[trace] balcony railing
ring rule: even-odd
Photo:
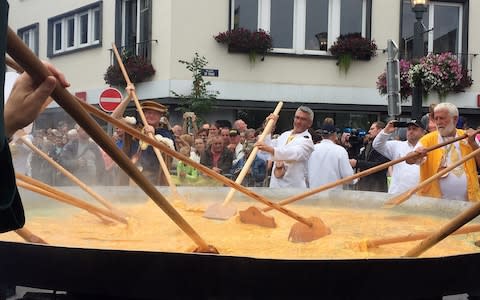
[[[152,47],[153,43],[158,44],[158,40],[147,40],[135,44],[127,45],[121,47],[117,47],[118,50],[121,55],[130,56],[139,56],[143,57],[149,62],[151,62],[151,57]],[[110,53],[110,64],[112,65],[117,63],[113,52],[113,49],[109,49]]]

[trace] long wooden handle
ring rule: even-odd
[[[399,243],[415,241],[424,239],[428,237],[434,233],[432,232],[426,232],[424,233],[410,234],[406,235],[391,237],[377,239],[369,240],[365,242],[360,242],[360,246],[364,245],[368,248],[374,248],[383,245]],[[466,234],[480,231],[480,224],[473,225],[469,225],[455,231],[450,235],[455,235]]]
[[[45,153],[23,136],[18,138],[33,151],[47,161],[64,175],[97,200],[104,206],[112,211],[115,211],[115,208],[107,200],[97,193],[78,178],[71,173]],[[120,217],[120,215],[117,216]]]
[[[29,230],[25,227],[15,230],[16,235],[17,234],[25,240],[25,241],[33,243],[44,244],[48,244],[47,242],[38,236],[34,234]]]
[[[294,196],[285,199],[278,202],[279,204],[283,206],[302,199],[337,186],[339,185],[348,183],[354,180],[362,177],[367,176],[387,168],[391,166],[404,161],[411,158],[415,158],[421,156],[416,153],[409,153],[408,155],[395,159],[374,167],[368,169],[354,174],[330,183],[325,184],[316,188]],[[463,139],[469,136],[465,134],[455,138],[455,139],[438,144],[424,149],[428,152],[442,147],[449,144]],[[265,212],[271,210],[271,208],[267,207],[262,210]]]
[[[153,149],[156,155],[162,169],[163,173],[164,173],[170,188],[173,195],[177,196],[178,194],[176,187],[171,177],[168,167],[165,162],[162,155],[158,149],[154,147]],[[127,85],[133,85],[129,77],[125,67],[115,44],[112,42],[112,48],[114,52],[116,58],[125,80],[127,83]],[[148,124],[142,108],[136,93],[134,89],[132,92],[132,97],[134,100],[137,110],[144,125]],[[147,134],[152,138],[155,136],[151,133]]]
[[[471,207],[457,216],[444,226],[436,232],[432,234],[420,243],[415,247],[408,251],[404,256],[409,257],[416,257],[420,255],[432,247],[452,233],[476,217],[480,214],[480,202],[476,202]],[[480,148],[469,154],[480,153]]]
[[[211,252],[211,248],[160,193],[141,173],[138,169],[129,159],[113,142],[91,116],[81,107],[80,102],[62,86],[57,82],[56,88],[52,94],[56,101],[97,143],[138,185],[198,246],[198,251]],[[9,55],[33,78],[36,83],[41,83],[51,74],[43,64],[19,38],[10,28],[8,28],[7,37],[7,50]],[[118,123],[123,124],[120,120]]]
[[[420,255],[424,252],[432,247],[445,238],[476,217],[480,214],[480,202],[476,202],[475,204],[465,211],[457,216],[444,226],[436,232],[431,234],[425,239],[416,246],[407,252],[404,256],[407,257],[416,257]]]
[[[17,182],[19,186],[28,189],[32,191],[71,205],[85,210],[97,216],[101,215],[105,216],[122,223],[128,224],[127,220],[123,217],[115,214],[109,210],[97,207],[73,196],[68,194],[49,185],[35,179],[19,173],[16,173],[15,175],[17,179],[22,180]]]
[[[388,200],[384,205],[384,207],[389,207],[398,205],[404,202],[410,198],[414,194],[418,191],[447,173],[466,162],[468,160],[473,158],[480,153],[480,148],[479,148],[464,157],[460,160],[436,173],[432,176],[421,182],[414,187],[403,193]]]
[[[212,178],[215,179],[228,186],[234,188],[238,191],[266,205],[270,206],[284,214],[308,226],[313,226],[312,222],[305,218],[283,207],[276,203],[270,201],[266,198],[231,180],[221,175],[209,168],[199,163],[198,163],[187,157],[182,155],[157,141],[126,125],[120,121],[112,118],[107,114],[88,104],[81,101],[77,101],[85,110],[97,117],[122,129],[129,134],[136,138],[144,141],[160,149],[168,155],[178,159],[195,168]]]
[[[258,151],[258,146],[255,146],[251,152],[241,171],[235,181],[235,183],[241,185],[253,162],[255,158]],[[270,134],[275,122],[272,118],[267,123],[262,133],[259,137],[257,142],[262,142],[268,134]],[[224,201],[222,205],[227,205],[232,199],[237,189],[231,188]],[[280,101],[277,105],[273,113],[277,117],[284,103]]]

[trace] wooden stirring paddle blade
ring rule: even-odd
[[[208,206],[204,213],[203,217],[211,219],[227,220],[229,219],[236,214],[237,210],[236,206],[230,203],[215,203],[215,204]]]
[[[252,206],[243,211],[239,211],[240,221],[243,223],[249,224],[253,224],[265,227],[274,228],[276,227],[276,223],[273,217],[271,216],[265,215],[262,211],[257,208],[253,206]]]
[[[312,224],[311,226],[298,222],[293,225],[290,231],[288,239],[291,242],[296,243],[305,242],[309,242],[323,237],[330,234],[331,232],[330,228],[326,226],[320,218],[316,217],[309,217],[307,220]]]
[[[204,253],[219,254],[219,252],[214,246],[210,245],[209,244],[207,248],[203,250],[199,247],[195,248],[194,253]]]

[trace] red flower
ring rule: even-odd
[[[155,70],[152,65],[145,57],[139,56],[133,55],[135,56],[123,57],[123,63],[128,75],[132,83],[136,83],[144,81],[155,74]],[[106,74],[105,72],[104,76],[105,84],[114,85],[126,85],[126,82],[120,69],[119,65],[112,65],[107,68]]]

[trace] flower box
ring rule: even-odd
[[[132,56],[126,56],[122,57],[122,60],[130,80],[133,83],[143,82],[155,74],[155,70],[150,62],[145,58],[141,56],[134,55]],[[114,86],[126,85],[126,82],[119,66],[116,64],[108,67],[106,72],[104,76],[105,83]]]
[[[337,58],[337,64],[341,72],[343,71],[347,73],[350,66],[352,60],[370,60],[372,56],[375,56],[376,54],[377,47],[374,41],[362,37],[360,33],[349,33],[351,34],[340,35],[337,40],[329,49],[330,53]]]
[[[228,51],[231,52],[244,53],[248,53],[251,62],[254,63],[258,54],[263,56],[272,49],[272,39],[270,35],[265,31],[261,29],[257,31],[251,31],[247,29],[243,28],[236,28],[228,31],[217,34],[214,38],[218,43],[225,44],[228,46]]]

